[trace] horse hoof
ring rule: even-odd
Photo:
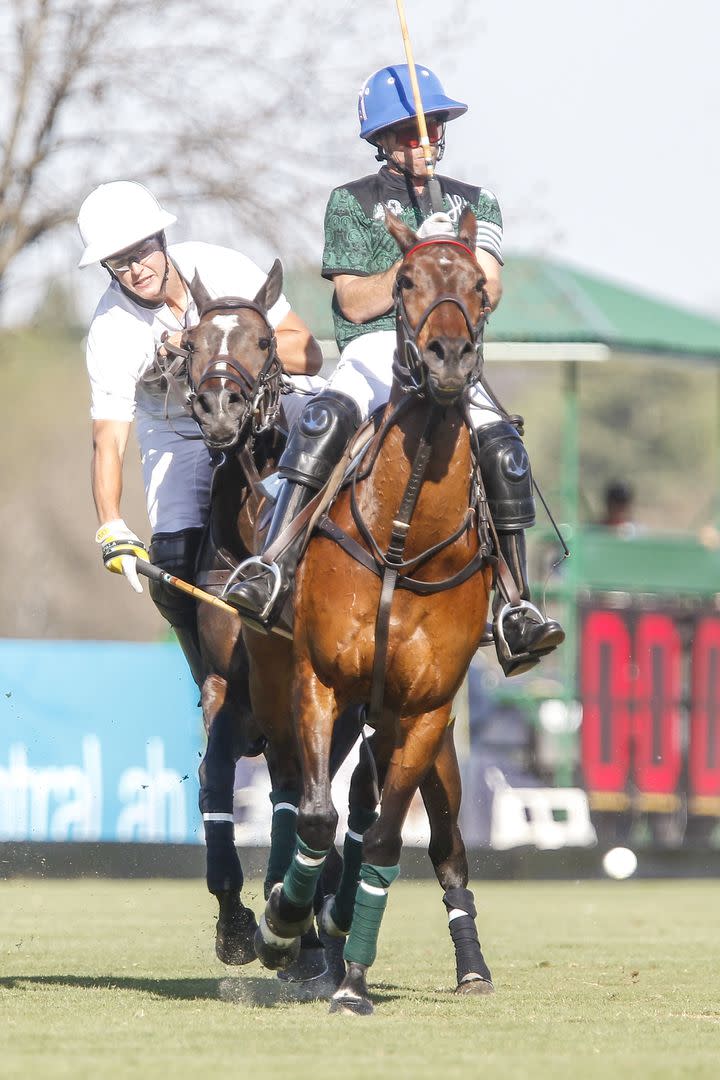
[[[222,963],[235,964],[253,963],[256,959],[254,941],[258,926],[254,913],[248,907],[244,907],[228,921],[218,919],[215,934],[215,954]]]
[[[455,990],[455,994],[459,995],[486,996],[495,993],[495,989],[492,982],[479,976],[470,976],[461,981]]]
[[[268,897],[263,918],[269,934],[282,939],[299,938],[310,929],[313,924],[313,905],[309,905],[307,911],[297,908],[287,900],[282,891],[282,882],[277,882],[272,888]]]
[[[300,937],[282,938],[269,931],[264,914],[254,936],[254,951],[263,966],[271,970],[275,970],[287,968],[297,960],[300,950]]]
[[[364,997],[346,996],[339,996],[336,993],[330,1001],[329,1010],[329,1014],[343,1014],[361,1016],[365,1016],[372,1015],[374,1011],[373,1005],[369,998]]]
[[[305,949],[301,947],[296,961],[292,964],[278,972],[278,977],[284,981],[301,983],[325,974],[327,967],[324,950],[320,948],[313,948]]]
[[[229,904],[219,897],[220,912],[216,925],[215,949],[217,958],[226,965],[243,965],[253,962],[256,958],[253,941],[257,928],[257,922],[253,911],[242,904],[238,898],[233,898]]]

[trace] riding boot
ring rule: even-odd
[[[292,589],[295,573],[303,547],[305,529],[300,530],[271,563],[263,557],[280,535],[325,484],[360,422],[359,408],[353,399],[337,391],[324,390],[305,407],[296,426],[292,429],[285,449],[279,461],[278,472],[284,482],[274,509],[272,521],[260,555],[245,560],[237,570],[242,579],[232,584],[223,598],[237,609],[242,619],[255,628],[267,632],[276,625]]]
[[[197,628],[196,603],[192,598],[162,583],[150,580],[149,585],[150,594],[159,611],[175,631],[176,636],[187,661],[196,684],[201,688],[208,672],[201,655]],[[203,532],[202,528],[191,528],[173,533],[157,533],[152,536],[149,552],[150,561],[173,575],[190,582],[194,580],[197,556]]]
[[[561,625],[553,620],[547,620],[531,602],[527,574],[524,530],[535,523],[535,508],[531,469],[526,449],[515,426],[504,420],[480,426],[476,431],[480,469],[489,508],[498,538],[501,555],[507,564],[520,598],[508,596],[500,575],[498,579],[493,609],[493,632],[498,658],[506,676],[520,674],[535,666],[543,656],[558,646],[565,638]]]
[[[542,657],[552,651],[565,640],[565,632],[557,621],[546,618],[530,601],[530,590],[528,586],[525,538],[523,530],[498,533],[500,552],[506,562],[521,598],[523,604],[514,607],[507,602],[500,588],[496,591],[493,609],[494,618],[493,629],[498,659],[507,677],[528,671],[537,664]]]
[[[274,562],[268,563],[263,559],[263,555],[317,492],[310,486],[287,479],[282,479],[272,518],[260,556],[245,560],[238,570],[247,576],[232,584],[224,595],[224,599],[238,610],[241,617],[257,629],[267,631],[276,624],[292,587],[295,572],[302,547],[304,530],[300,531],[276,557]]]

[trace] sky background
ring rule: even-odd
[[[416,60],[435,69],[449,94],[468,102],[471,110],[449,127],[447,152],[440,171],[495,190],[504,213],[506,255],[527,251],[566,261],[644,290],[720,316],[720,276],[716,268],[720,246],[720,150],[716,128],[720,83],[720,4],[715,0],[688,0],[681,7],[666,0],[545,0],[487,0],[470,8],[470,21],[447,27],[447,7],[434,0],[404,0]],[[361,43],[328,37],[328,60],[347,87],[347,106],[330,130],[313,130],[312,117],[298,118],[299,144],[278,152],[310,154],[327,184],[310,208],[313,240],[307,260],[318,265],[322,247],[322,218],[326,193],[337,184],[376,168],[370,148],[357,137],[356,99],[359,86],[370,70],[405,59],[394,0],[367,0],[367,38]],[[17,266],[5,315],[16,321],[27,313],[39,267],[46,264],[78,288],[81,314],[88,315],[106,280],[99,270],[88,271],[80,279],[73,269],[80,251],[78,239],[69,235]],[[180,224],[170,234],[170,239],[224,239],[186,207]],[[232,237],[248,254],[267,266],[275,253],[258,240]],[[354,5],[358,0],[335,0],[333,8]],[[250,19],[255,0],[240,5]],[[296,33],[289,8],[287,33]],[[323,34],[321,17],[311,32]],[[451,45],[437,45],[443,35]]]

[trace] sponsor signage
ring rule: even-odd
[[[176,643],[52,642],[0,641],[0,841],[122,841],[186,843],[203,840],[197,802],[198,790],[197,771],[204,743],[197,691]]]

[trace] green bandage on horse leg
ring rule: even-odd
[[[307,908],[313,901],[317,881],[321,873],[328,851],[318,851],[310,848],[298,836],[296,847],[289,867],[284,877],[283,886],[283,891],[288,900],[293,904],[301,908]]]
[[[373,824],[377,817],[376,812],[360,811],[351,811],[343,849],[343,870],[341,880],[337,889],[330,914],[338,929],[345,931],[349,930],[351,924],[362,862],[363,833]]]
[[[387,891],[400,872],[400,866],[384,867],[363,863],[360,874],[360,883],[357,891],[351,929],[343,954],[346,962],[352,962],[370,966],[375,960],[380,926],[387,903]]]
[[[265,900],[267,898],[272,887],[277,881],[282,881],[292,859],[296,842],[296,830],[299,796],[295,791],[276,790],[271,792],[270,797],[273,807],[270,852],[264,885]]]

